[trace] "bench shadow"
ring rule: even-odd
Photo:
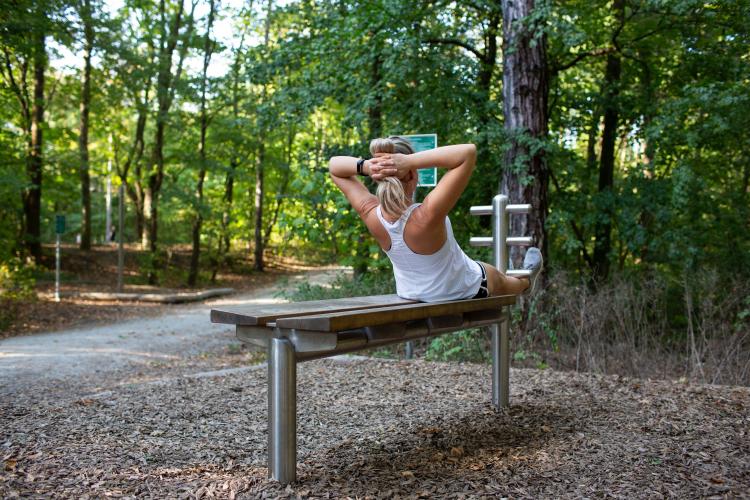
[[[552,404],[533,405],[518,404],[505,411],[497,412],[488,405],[484,411],[472,416],[457,413],[441,415],[438,425],[400,429],[386,437],[347,439],[305,457],[298,470],[298,483],[326,481],[330,484],[343,483],[352,494],[364,496],[372,493],[374,488],[380,491],[409,491],[410,485],[416,490],[423,484],[454,486],[463,483],[470,478],[478,479],[493,476],[517,463],[532,460],[541,453],[555,454],[558,448],[550,445],[573,433],[585,431],[588,422],[567,408]]]

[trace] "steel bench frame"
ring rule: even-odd
[[[296,364],[300,362],[440,335],[469,328],[489,326],[492,336],[492,403],[498,409],[509,407],[509,307],[516,302],[516,296],[498,296],[479,299],[433,303],[422,303],[400,299],[395,294],[323,301],[315,301],[237,309],[215,309],[211,311],[211,322],[236,325],[237,339],[268,350],[268,414],[269,424],[268,463],[269,477],[285,484],[295,481],[297,452],[296,439]],[[494,266],[510,275],[520,276],[528,273],[521,271],[507,271],[508,245],[531,245],[530,238],[507,238],[509,213],[528,213],[530,205],[509,205],[507,196],[497,195],[490,206],[471,207],[472,215],[492,215],[493,238],[471,238],[471,245],[494,247]]]

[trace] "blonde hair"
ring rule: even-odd
[[[411,204],[411,200],[407,196],[402,181],[396,177],[386,177],[379,181],[376,193],[380,204],[388,214],[399,216],[403,214]],[[372,140],[370,144],[370,152],[373,156],[377,153],[390,153],[413,154],[414,150],[410,142],[405,138],[398,136],[390,136],[387,138],[377,138]]]

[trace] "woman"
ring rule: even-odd
[[[476,148],[473,144],[453,145],[415,153],[409,141],[396,135],[385,139],[375,139],[370,143],[371,160],[340,156],[331,158],[329,168],[333,180],[345,195],[373,236],[392,262],[398,295],[403,298],[430,302],[471,298],[481,298],[493,295],[516,294],[532,289],[542,267],[541,253],[535,248],[528,248],[523,268],[532,271],[529,277],[517,278],[504,275],[493,266],[470,259],[459,247],[454,237],[448,214],[468,184],[476,159]],[[411,202],[417,185],[417,169],[436,166],[448,169],[437,185],[425,198],[421,204]],[[364,185],[355,177],[359,174],[369,176],[378,183],[377,195],[372,195]]]

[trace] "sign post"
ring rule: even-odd
[[[55,283],[55,294],[54,298],[56,302],[60,301],[59,285],[60,283],[60,263],[61,241],[61,236],[65,231],[65,215],[56,215],[55,220],[56,244],[56,260]]]
[[[117,277],[117,291],[118,293],[122,292],[123,286],[124,248],[123,250],[124,227],[124,185],[121,183],[119,187],[118,198],[119,198],[118,215],[118,229],[117,233],[118,239],[118,254]]]
[[[437,134],[415,134],[402,136],[410,141],[413,147],[415,152],[419,152],[436,148],[437,146]],[[418,187],[434,187],[437,183],[437,167],[431,167],[418,170]]]
[[[412,145],[415,152],[419,152],[436,148],[437,146],[437,134],[416,134],[401,136],[408,140]],[[435,166],[417,170],[418,178],[417,187],[433,187],[437,185],[437,169]],[[414,341],[408,341],[405,346],[405,357],[408,359],[413,359]],[[414,196],[414,201],[416,201],[416,192]]]

